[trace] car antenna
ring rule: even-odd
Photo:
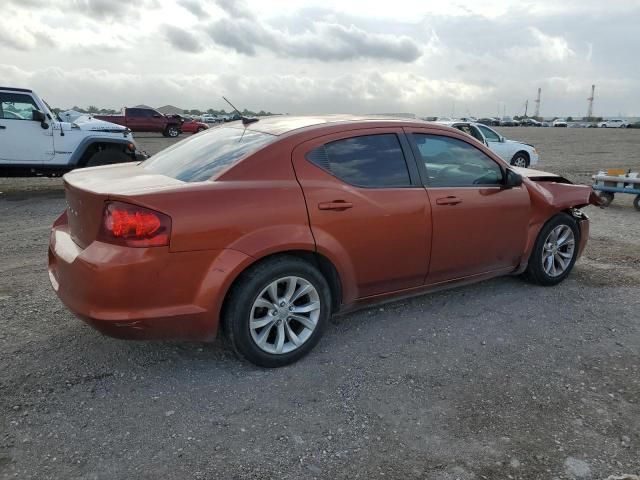
[[[243,116],[241,112],[227,99],[223,96],[222,98],[227,102],[240,117],[243,124],[244,125],[248,125],[259,121],[259,119],[254,117],[249,117]]]

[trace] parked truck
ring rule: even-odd
[[[146,158],[146,155],[138,151],[131,130],[123,126],[96,119],[85,114],[70,122],[62,121],[34,91],[22,88],[0,87],[0,176],[32,176],[36,175],[57,176],[77,168],[136,161]]]
[[[124,108],[122,115],[97,115],[93,117],[127,127],[134,132],[160,132],[166,137],[177,137],[181,132],[184,119],[178,115],[165,115],[151,108]]]

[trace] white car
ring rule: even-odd
[[[602,128],[627,128],[628,124],[629,123],[625,121],[620,119],[610,119],[600,123],[598,126]]]
[[[138,151],[132,133],[128,128],[108,122],[95,119],[87,115],[80,116],[71,123],[62,121],[34,91],[28,89],[0,87],[0,176],[27,176],[40,175],[57,176],[76,168],[135,161],[147,157]]]
[[[564,119],[557,119],[553,121],[552,126],[555,127],[568,127],[568,122]]]
[[[466,133],[485,145],[504,160],[514,166],[527,168],[536,164],[540,161],[537,151],[532,145],[517,141],[507,139],[491,128],[482,124],[470,122],[435,122],[437,123],[453,127]]]

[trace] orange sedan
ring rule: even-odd
[[[417,121],[339,116],[273,118],[225,124],[182,141],[143,162],[82,169],[64,175],[67,209],[53,224],[49,250],[49,276],[54,289],[70,310],[102,332],[120,338],[213,340],[220,329],[238,354],[254,363],[272,368],[298,360],[316,345],[331,314],[371,303],[499,276],[521,274],[541,285],[555,285],[567,277],[585,247],[589,229],[588,219],[579,209],[595,201],[590,187],[574,185],[563,178],[549,173],[511,167],[476,140],[453,128]]]

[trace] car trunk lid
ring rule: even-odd
[[[64,184],[70,233],[73,240],[80,248],[85,248],[97,238],[103,218],[105,202],[115,196],[120,200],[127,196],[176,187],[184,182],[163,175],[151,173],[136,164],[130,163],[103,167],[89,168],[72,171],[64,176]]]

